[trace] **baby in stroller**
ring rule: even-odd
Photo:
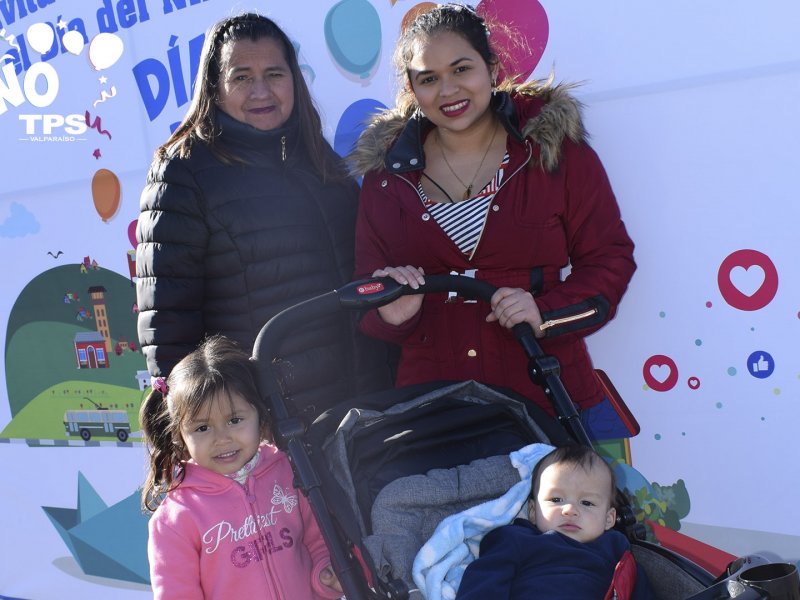
[[[652,597],[644,572],[638,569],[630,549],[630,543],[622,533],[612,529],[616,520],[614,502],[616,487],[613,471],[601,456],[587,446],[569,445],[553,450],[538,462],[534,470],[531,494],[528,503],[528,519],[518,518],[511,524],[492,529],[481,541],[479,557],[467,567],[458,590],[457,600],[470,600],[490,597],[517,598],[587,598],[611,598],[644,600]]]

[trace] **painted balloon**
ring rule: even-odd
[[[127,231],[128,238],[133,248],[136,249],[138,244],[136,237],[136,229],[138,220],[134,218],[134,220],[130,222]]]
[[[89,44],[88,57],[90,63],[95,70],[102,70],[110,67],[116,63],[121,56],[123,51],[123,43],[120,37],[111,33],[103,32],[94,37]]]
[[[407,11],[401,22],[401,32],[405,31],[409,24],[419,15],[429,11],[436,7],[436,3],[430,2],[421,2]]]
[[[549,33],[549,25],[546,11],[537,0],[482,0],[475,10],[486,19],[492,32],[491,42],[501,61],[502,66],[499,78],[501,82],[505,77],[516,76],[518,81],[524,81],[528,79],[541,59],[547,44]],[[493,27],[491,23],[501,23],[508,29],[501,27]]]
[[[354,149],[356,141],[365,128],[366,123],[370,116],[382,109],[387,107],[378,100],[366,98],[356,101],[345,109],[337,125],[334,140],[334,149],[339,155],[343,157],[348,154]]]
[[[74,55],[79,55],[83,50],[85,43],[83,34],[75,30],[71,30],[64,34],[62,38],[62,42],[67,51]]]
[[[99,169],[92,178],[92,193],[95,209],[105,223],[115,215],[119,207],[121,191],[120,183],[116,175],[111,171],[107,169]]]
[[[346,71],[365,79],[370,76],[370,71],[378,61],[381,48],[381,23],[378,13],[368,0],[341,0],[330,9],[325,18],[324,25],[324,33],[327,47],[336,64]]]
[[[32,49],[40,54],[44,54],[51,49],[55,38],[54,32],[50,25],[41,22],[32,24],[28,29],[26,35],[28,43]]]

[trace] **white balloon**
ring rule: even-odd
[[[47,23],[35,23],[28,28],[26,35],[27,40],[31,48],[40,54],[48,52],[52,47],[55,37],[54,31]]]
[[[122,54],[123,50],[123,43],[120,37],[111,33],[104,32],[99,34],[92,39],[89,44],[88,56],[91,64],[95,70],[103,70],[115,64]]]
[[[65,48],[71,53],[78,56],[82,51],[84,47],[84,40],[83,35],[78,31],[73,30],[66,32],[62,39],[62,42]]]

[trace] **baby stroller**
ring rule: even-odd
[[[308,497],[328,546],[333,564],[348,600],[396,600],[421,598],[409,574],[415,554],[442,518],[504,493],[520,476],[509,464],[508,454],[537,442],[554,446],[571,443],[591,444],[560,378],[557,360],[543,354],[528,324],[517,325],[513,332],[529,360],[529,374],[534,382],[542,386],[556,411],[556,419],[510,392],[470,382],[440,382],[395,389],[350,400],[319,415],[310,425],[304,421],[283,378],[277,349],[281,341],[303,323],[344,310],[356,311],[382,306],[405,294],[457,292],[462,297],[488,301],[496,288],[485,282],[465,276],[426,276],[426,284],[416,291],[384,277],[356,282],[283,310],[263,327],[254,345],[253,359],[258,367],[260,389],[270,408],[277,445],[287,453],[294,469],[296,486]],[[710,573],[680,554],[644,540],[628,501],[619,493],[617,528],[628,536],[637,563],[644,569],[658,600],[738,598],[748,600],[795,596],[775,596],[749,581],[762,569],[763,579],[773,579],[773,568],[781,565],[758,555],[744,556],[732,562],[723,573]],[[456,481],[455,494],[444,492],[447,502],[418,507],[415,517],[392,523],[383,510],[388,506],[408,515],[407,497],[425,498],[418,485],[441,497],[440,480]],[[476,485],[464,483],[472,471],[479,473]]]

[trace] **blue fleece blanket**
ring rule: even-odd
[[[511,522],[522,510],[530,493],[532,472],[539,460],[555,448],[549,445],[536,443],[525,447],[509,455],[512,464],[520,473],[520,481],[514,485],[502,497],[475,506],[467,510],[447,517],[438,525],[433,534],[416,555],[412,569],[413,580],[427,600],[453,600],[467,565],[477,557],[481,540],[488,531]]]

